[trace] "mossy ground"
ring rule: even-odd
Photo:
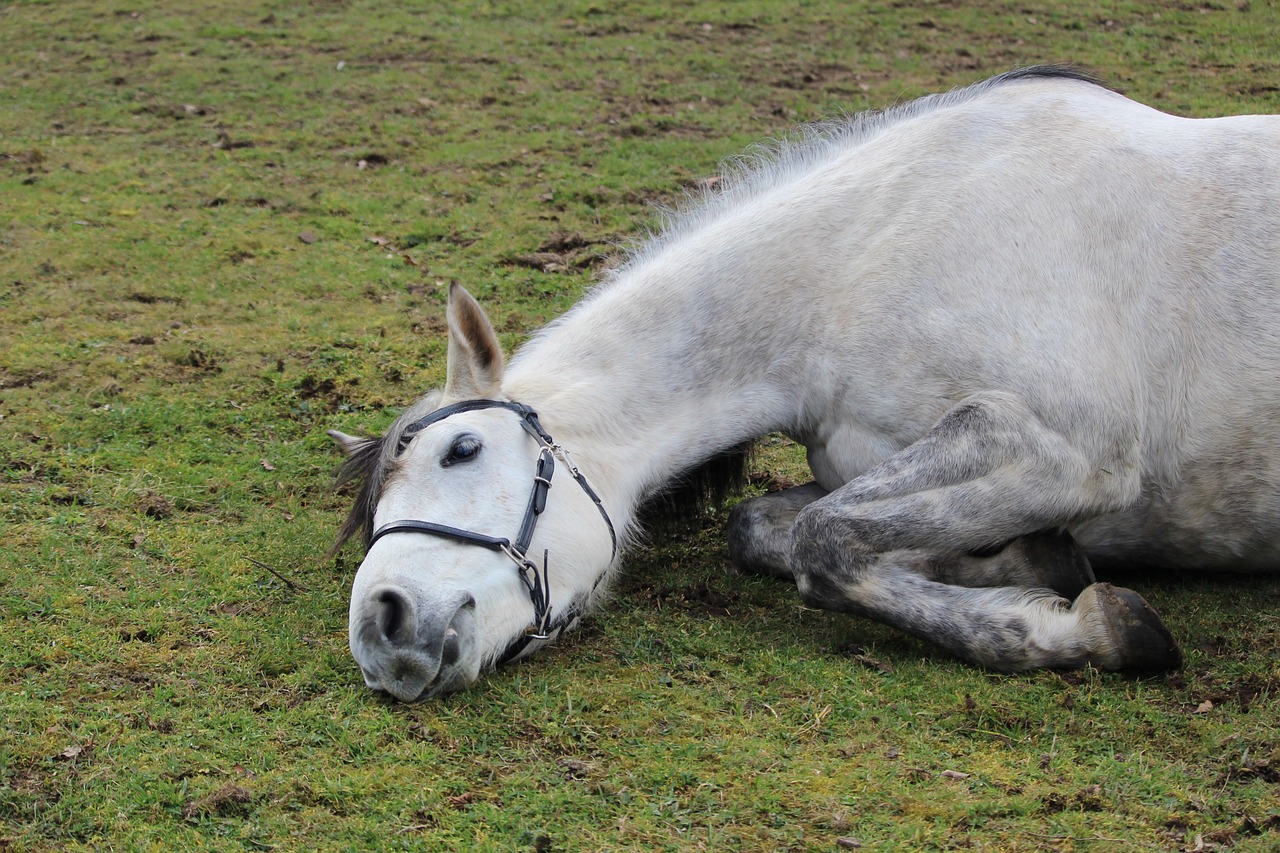
[[[999,676],[970,668],[875,624],[805,609],[786,585],[740,576],[726,565],[721,517],[701,519],[630,558],[614,604],[560,646],[446,701],[406,708],[365,691],[345,648],[346,594],[360,555],[324,556],[347,499],[328,491],[336,458],[323,430],[376,430],[443,374],[442,302],[448,281],[462,281],[487,304],[508,347],[565,309],[653,218],[652,204],[672,203],[746,145],[803,121],[884,105],[1036,61],[1077,61],[1150,104],[1189,115],[1280,111],[1280,10],[1273,3],[548,3],[214,2],[191,4],[61,1],[0,7],[0,537],[0,849],[828,849],[860,843],[868,849],[1274,849],[1280,845],[1280,585],[1271,579],[1134,579],[1186,646],[1188,667],[1175,677],[1141,682],[1094,672]],[[794,448],[770,444],[759,470],[802,478]]]

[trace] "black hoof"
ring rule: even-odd
[[[1158,615],[1142,597],[1134,591],[1104,583],[1096,585],[1097,603],[1108,633],[1113,643],[1113,653],[1104,660],[1104,667],[1111,670],[1141,672],[1164,672],[1180,668],[1184,660],[1175,640]]]
[[[1066,598],[1073,600],[1088,587],[1096,582],[1096,577],[1084,552],[1067,531],[1044,531],[1023,537],[1016,543],[1021,546],[1026,560],[1040,578],[1043,585]]]

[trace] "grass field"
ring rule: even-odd
[[[787,585],[739,576],[726,562],[721,515],[699,519],[628,558],[616,601],[559,646],[443,702],[402,707],[364,689],[346,648],[346,595],[361,554],[325,555],[349,497],[330,491],[337,456],[324,430],[376,431],[443,375],[443,300],[449,281],[461,281],[486,304],[508,348],[570,305],[653,219],[653,204],[673,203],[744,146],[807,120],[874,108],[1038,61],[1076,61],[1142,101],[1185,115],[1280,111],[1280,5],[1254,2],[841,3],[537,2],[412,3],[215,0],[201,4],[19,0],[0,7],[0,677],[0,850],[685,850],[712,849],[1275,850],[1280,842],[1280,580],[1131,579],[1183,641],[1188,666],[1170,678],[1138,681],[1092,671],[1004,676],[976,670],[872,623],[806,609]],[[803,478],[794,448],[773,439],[757,463],[760,473]]]

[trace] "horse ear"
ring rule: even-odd
[[[503,373],[504,357],[494,329],[478,302],[460,285],[453,283],[450,288],[447,312],[448,330],[448,349],[444,397],[455,400],[496,398],[499,394]]]
[[[349,435],[336,430],[328,430],[327,434],[341,450],[345,455],[351,456],[368,440]]]

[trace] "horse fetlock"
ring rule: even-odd
[[[1095,629],[1098,638],[1090,650],[1089,661],[1105,670],[1148,672],[1169,671],[1182,666],[1182,655],[1174,638],[1153,608],[1135,591],[1105,583],[1095,583],[1083,591],[1074,605],[1083,627]]]

